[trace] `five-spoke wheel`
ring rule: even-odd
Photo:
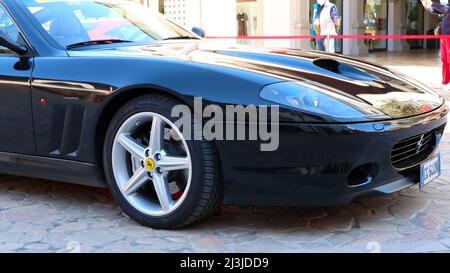
[[[215,154],[210,143],[203,140],[196,141],[185,138],[170,115],[172,108],[178,105],[178,101],[161,95],[152,95],[137,98],[129,102],[120,109],[112,120],[107,132],[104,148],[104,162],[106,179],[113,195],[127,214],[132,218],[145,225],[157,228],[177,228],[197,221],[211,214],[221,201],[222,195],[222,186],[218,180]]]
[[[136,114],[128,118],[122,125],[116,135],[112,151],[114,176],[123,194],[135,208],[146,214],[156,216],[162,216],[170,213],[182,203],[190,187],[192,173],[191,159],[186,141],[177,127],[168,119],[156,113],[147,112]],[[176,193],[174,189],[181,190],[183,194],[175,200]],[[176,181],[170,181],[174,176],[182,180]],[[149,189],[154,191],[155,197],[149,193]],[[145,134],[149,134],[146,142]],[[150,128],[149,132],[143,128]],[[171,149],[165,147],[170,145]],[[177,175],[172,174],[177,171]],[[169,186],[173,183],[172,188]]]

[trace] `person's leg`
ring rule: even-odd
[[[447,85],[449,82],[450,84],[450,70],[449,47],[449,40],[445,38],[441,39],[441,53],[442,67],[442,71],[443,79],[442,84]]]
[[[448,85],[450,82],[450,64],[446,63],[443,63],[442,66],[442,73],[443,77],[442,84],[444,85]]]
[[[443,83],[444,85],[448,85],[450,82],[450,63],[447,63],[443,64],[445,71],[445,75],[443,79]]]
[[[442,64],[445,66],[445,76],[443,79],[443,83],[446,85],[450,83],[450,39],[446,38],[445,39],[445,56],[446,61]]]
[[[317,50],[321,51],[325,51],[324,40],[326,39],[318,39],[320,38],[316,39]]]
[[[335,39],[330,39],[329,42],[328,46],[328,50],[326,50],[330,53],[335,53]]]
[[[445,81],[446,69],[446,51],[445,40],[443,37],[440,41],[441,53],[442,72],[442,76],[443,78],[442,83],[443,85]]]

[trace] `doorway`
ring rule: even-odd
[[[407,31],[407,35],[424,35],[424,9],[422,4],[417,1],[411,0],[406,0],[406,17]],[[408,40],[411,49],[423,48],[424,44],[424,40]]]
[[[369,36],[378,35],[388,35],[388,0],[365,0],[364,11],[364,19],[365,35]],[[387,51],[387,40],[383,39],[367,39],[365,42],[371,52],[378,51]]]

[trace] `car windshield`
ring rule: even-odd
[[[103,43],[108,44],[120,42],[122,43],[131,42],[151,42],[158,40],[177,39],[177,37],[200,39],[196,35],[180,27],[164,18],[162,14],[156,13],[145,7],[134,3],[130,1],[84,0],[80,1],[62,0],[24,0],[19,2],[22,7],[41,28],[42,32],[54,39],[57,43],[65,48],[73,48],[77,47]]]

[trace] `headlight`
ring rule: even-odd
[[[306,112],[334,117],[349,118],[366,117],[376,115],[384,115],[384,114],[370,107],[364,106],[361,103],[344,96],[336,94],[335,95],[327,94],[319,90],[319,88],[305,83],[293,82],[281,82],[264,87],[260,93],[261,98],[268,101],[300,110]],[[339,99],[335,97],[340,97]]]

